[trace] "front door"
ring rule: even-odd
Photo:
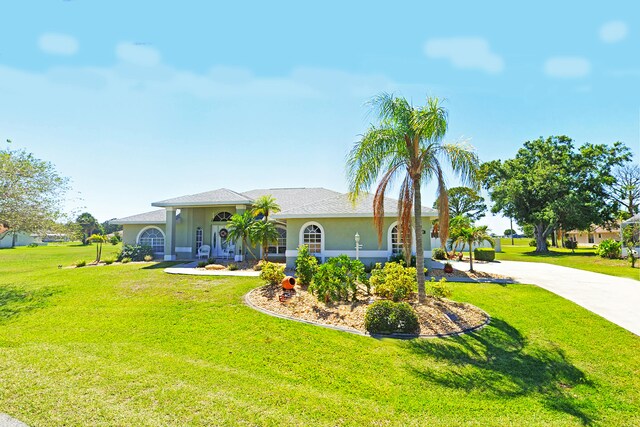
[[[211,252],[213,257],[226,258],[231,257],[232,259],[235,251],[235,245],[231,242],[227,241],[228,230],[226,225],[212,225],[212,250]]]

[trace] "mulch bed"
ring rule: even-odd
[[[282,293],[281,287],[268,285],[253,290],[246,296],[250,303],[262,309],[273,313],[319,324],[354,329],[365,334],[364,319],[366,310],[369,304],[373,303],[377,298],[373,296],[368,297],[364,294],[357,302],[322,303],[317,298],[305,289],[297,286],[295,295],[284,302],[280,302],[279,297]],[[457,302],[446,299],[437,299],[429,296],[424,304],[418,303],[416,296],[407,302],[415,309],[419,319],[421,336],[438,336],[462,333],[482,326],[488,322],[490,316],[482,310],[470,304]]]

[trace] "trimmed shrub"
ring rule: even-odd
[[[413,293],[417,291],[416,267],[405,267],[399,263],[391,262],[386,262],[383,269],[379,262],[372,271],[369,281],[370,287],[373,288],[375,294],[383,298],[390,299],[397,301],[408,298]]]
[[[389,262],[398,263],[404,265],[406,264],[404,254],[402,253],[398,253],[391,255],[389,258]],[[416,259],[415,255],[411,255],[411,267],[415,267],[416,265]]]
[[[600,256],[604,258],[608,258],[613,259],[621,258],[621,250],[622,244],[612,239],[606,239],[601,242],[598,246],[597,251]]]
[[[318,262],[316,258],[310,254],[307,245],[301,245],[298,249],[298,254],[295,263],[295,268],[298,281],[301,286],[310,285],[313,279],[313,276],[318,272]]]
[[[106,265],[110,265],[114,263],[115,261],[115,259],[111,258],[107,258],[109,259],[105,259],[104,262]]]
[[[574,250],[577,249],[578,244],[577,241],[573,240],[565,240],[564,242],[564,246],[565,248]]]
[[[74,263],[76,267],[82,267],[86,266],[87,263],[86,260],[79,260]]]
[[[129,257],[125,257],[121,259],[121,262],[124,264],[131,262],[133,260]]]
[[[121,238],[117,233],[110,237],[109,241],[112,245],[116,245],[121,242]]]
[[[364,284],[367,283],[366,276],[363,263],[358,260],[352,260],[346,255],[342,255],[327,260],[324,264],[320,265],[316,273],[313,277],[313,282],[309,287],[310,292],[314,294],[319,300],[327,303],[330,301],[348,301],[350,297],[356,302],[357,288],[358,283]]]
[[[281,283],[285,276],[284,272],[285,266],[269,262],[263,263],[261,272],[259,277],[271,285],[275,286],[281,284]]]
[[[479,261],[494,261],[495,259],[495,250],[492,248],[478,248],[474,249],[474,258]]]
[[[452,291],[448,284],[447,279],[443,277],[439,280],[441,281],[437,281],[432,277],[428,291],[430,295],[438,299],[451,297]]]
[[[153,261],[154,257],[151,255],[145,255],[144,257],[144,261],[149,262]]]
[[[404,333],[413,334],[419,332],[419,326],[418,317],[414,309],[407,302],[395,302],[387,300],[381,300],[375,302],[368,307],[365,316],[365,328],[371,334],[381,334]]]
[[[231,271],[235,271],[239,269],[238,265],[233,263],[230,263],[227,267],[228,270]]]
[[[39,245],[37,243],[33,242],[29,244],[28,243],[27,247],[32,248],[38,247]]]
[[[197,268],[202,268],[206,267],[207,263],[207,261],[199,261],[197,264]]]
[[[442,248],[434,248],[432,252],[432,258],[436,260],[445,260],[447,259],[447,255],[446,251]]]
[[[128,258],[134,261],[143,261],[147,255],[151,256],[153,260],[153,250],[150,246],[144,245],[124,245],[121,251],[118,256],[118,260],[122,261],[124,258]]]

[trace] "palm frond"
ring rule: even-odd
[[[384,202],[386,189],[392,182],[398,171],[401,164],[398,163],[392,166],[382,177],[377,187],[374,195],[373,206],[374,226],[377,232],[378,244],[381,248],[382,241],[384,217]]]
[[[412,248],[412,219],[414,196],[413,183],[411,177],[407,174],[401,185],[399,198],[398,199],[398,237],[403,246],[403,251],[405,256],[405,260],[410,261],[410,257]]]
[[[445,143],[440,146],[439,153],[448,159],[453,171],[459,175],[463,183],[477,189],[479,188],[478,172],[480,163],[478,156],[473,146],[465,142],[457,142],[455,143]]]

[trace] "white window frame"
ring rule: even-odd
[[[220,211],[215,214],[212,219],[212,222],[216,222],[227,223],[233,215],[233,214],[227,211]],[[229,219],[223,220],[216,220],[216,217],[222,214],[227,214],[229,215]]]
[[[136,244],[140,246],[140,239],[143,233],[148,230],[152,229],[156,229],[157,230],[162,234],[163,238],[163,247],[162,252],[154,252],[154,254],[161,255],[159,254],[164,254],[164,245],[166,242],[166,236],[163,230],[160,228],[156,226],[147,226],[143,228],[142,228],[138,234],[136,238]]]
[[[203,236],[204,236],[202,227],[197,227],[196,229],[195,242],[195,247],[196,253],[203,244]]]
[[[306,228],[312,225],[317,226],[320,230],[321,234],[320,245],[321,249],[319,253],[315,252],[309,252],[313,255],[318,255],[323,256],[325,250],[325,246],[326,234],[324,229],[322,225],[315,221],[310,221],[302,225],[299,232],[299,244],[300,246],[304,244],[304,236]]]
[[[269,245],[267,249],[269,255],[285,255],[286,253],[287,239],[287,231],[286,227],[282,226],[277,226],[275,227],[279,230],[277,231],[283,230],[285,233],[284,237],[279,237],[277,242],[276,245]],[[278,251],[281,246],[284,249],[282,251]],[[273,248],[275,248],[274,252],[269,251]],[[281,240],[284,240],[283,244],[281,245]]]

